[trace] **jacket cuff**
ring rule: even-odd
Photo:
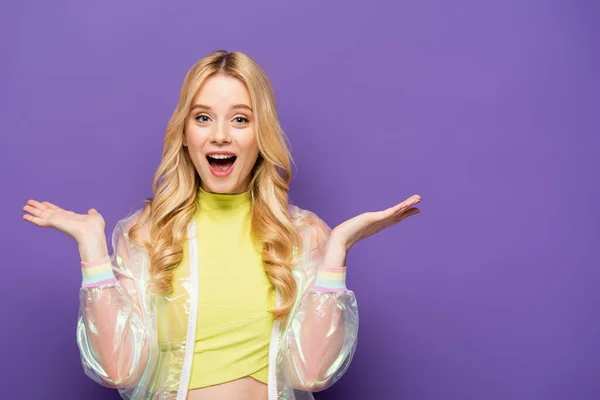
[[[110,257],[108,256],[98,260],[87,262],[81,262],[82,272],[82,287],[94,287],[103,285],[116,283],[117,281],[113,271]]]
[[[317,276],[312,288],[313,291],[322,292],[330,292],[337,293],[347,291],[345,280],[346,280],[346,267],[324,267],[320,266],[317,271]]]

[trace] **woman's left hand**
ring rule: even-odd
[[[358,242],[382,230],[399,222],[408,217],[419,213],[421,211],[414,206],[420,202],[421,198],[419,195],[413,195],[404,201],[396,205],[384,210],[375,212],[366,212],[346,221],[334,228],[331,234],[331,238],[336,243],[344,247],[346,252],[354,245]]]

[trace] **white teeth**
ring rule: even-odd
[[[214,158],[217,159],[225,159],[234,157],[233,155],[217,154],[208,155],[208,157]]]

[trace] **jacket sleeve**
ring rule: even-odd
[[[359,318],[355,294],[345,286],[345,267],[334,268],[323,265],[324,253],[331,230],[323,221],[310,211],[304,210],[308,224],[308,239],[303,242],[308,244],[303,256],[305,266],[300,273],[304,275],[303,284],[298,288],[300,295],[298,304],[291,313],[282,338],[283,344],[283,361],[292,385],[296,389],[314,392],[326,389],[335,383],[344,374],[350,363],[356,348]]]
[[[84,370],[89,377],[104,386],[115,388],[133,387],[140,377],[148,359],[150,330],[145,321],[138,294],[136,282],[141,266],[140,257],[135,253],[139,251],[128,239],[128,229],[136,216],[136,213],[118,222],[112,234],[113,255],[104,259],[81,263],[83,279],[80,295],[79,315],[77,325],[77,341]]]

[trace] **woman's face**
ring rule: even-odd
[[[198,91],[192,102],[190,113],[187,118],[183,143],[188,149],[190,156],[201,179],[201,188],[209,192],[218,193],[240,193],[247,190],[251,178],[250,173],[257,160],[259,151],[254,129],[254,116],[248,91],[244,83],[232,77],[217,75],[206,80]]]

